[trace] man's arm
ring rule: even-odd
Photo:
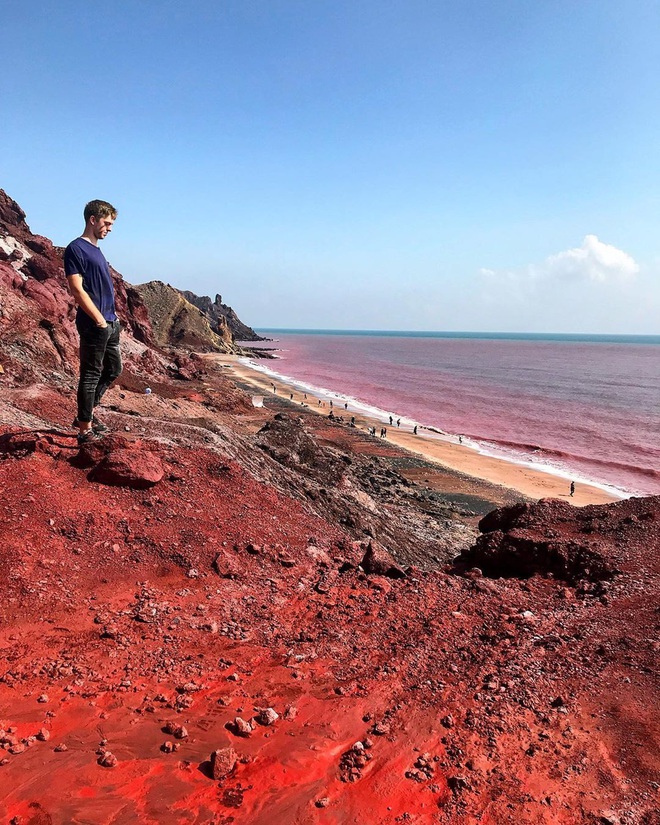
[[[74,274],[67,277],[69,289],[77,305],[81,307],[86,314],[95,322],[98,327],[103,328],[108,326],[107,322],[94,303],[88,293],[84,290],[82,276],[78,274]]]

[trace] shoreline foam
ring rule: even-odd
[[[360,423],[373,426],[382,424],[388,427],[388,441],[433,462],[470,476],[516,490],[531,498],[555,497],[564,498],[577,506],[618,500],[631,496],[628,492],[582,477],[576,473],[531,461],[497,454],[484,445],[464,437],[462,443],[458,443],[458,437],[399,414],[374,406],[332,389],[317,386],[280,373],[247,357],[237,356],[209,356],[232,368],[235,374],[257,388],[267,397],[272,391],[272,384],[288,392],[312,395],[315,400],[341,402],[342,406],[334,408],[338,415],[354,415],[363,419]],[[388,424],[390,414],[411,429],[416,424],[422,430],[417,435]],[[308,404],[305,409],[327,416],[328,408]],[[571,499],[567,491],[571,479],[576,482],[576,495]],[[343,403],[349,403],[349,410],[344,410]]]

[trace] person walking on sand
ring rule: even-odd
[[[417,435],[418,428],[416,424],[413,429],[413,434],[416,435]]]
[[[77,415],[72,425],[80,429],[77,438],[80,445],[100,439],[109,428],[94,416],[94,411],[105,392],[123,371],[120,350],[120,323],[115,312],[115,293],[108,264],[98,245],[112,230],[118,212],[109,202],[93,199],[84,208],[85,228],[83,234],[68,245],[64,253],[64,269],[70,291],[77,305],[76,325],[80,338],[80,371],[77,395]]]
[[[574,496],[575,488],[575,482],[573,481],[571,481],[570,488],[570,497],[572,497]]]

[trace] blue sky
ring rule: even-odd
[[[660,199],[659,3],[620,0],[531,2],[380,0],[255,0],[208,2],[117,0],[111,4],[25,0],[3,10],[3,78],[0,84],[0,185],[25,208],[31,228],[63,245],[80,233],[82,205],[94,196],[111,200],[120,212],[113,234],[103,243],[107,258],[132,284],[157,279],[210,296],[218,292],[252,326],[344,328],[653,333],[660,331],[660,259],[658,223]]]

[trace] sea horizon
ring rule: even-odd
[[[254,331],[261,334],[312,335],[355,336],[467,339],[500,340],[519,340],[565,342],[603,343],[660,344],[660,334],[587,333],[521,332],[466,331],[432,330],[386,330],[364,329],[300,328],[254,327]]]

